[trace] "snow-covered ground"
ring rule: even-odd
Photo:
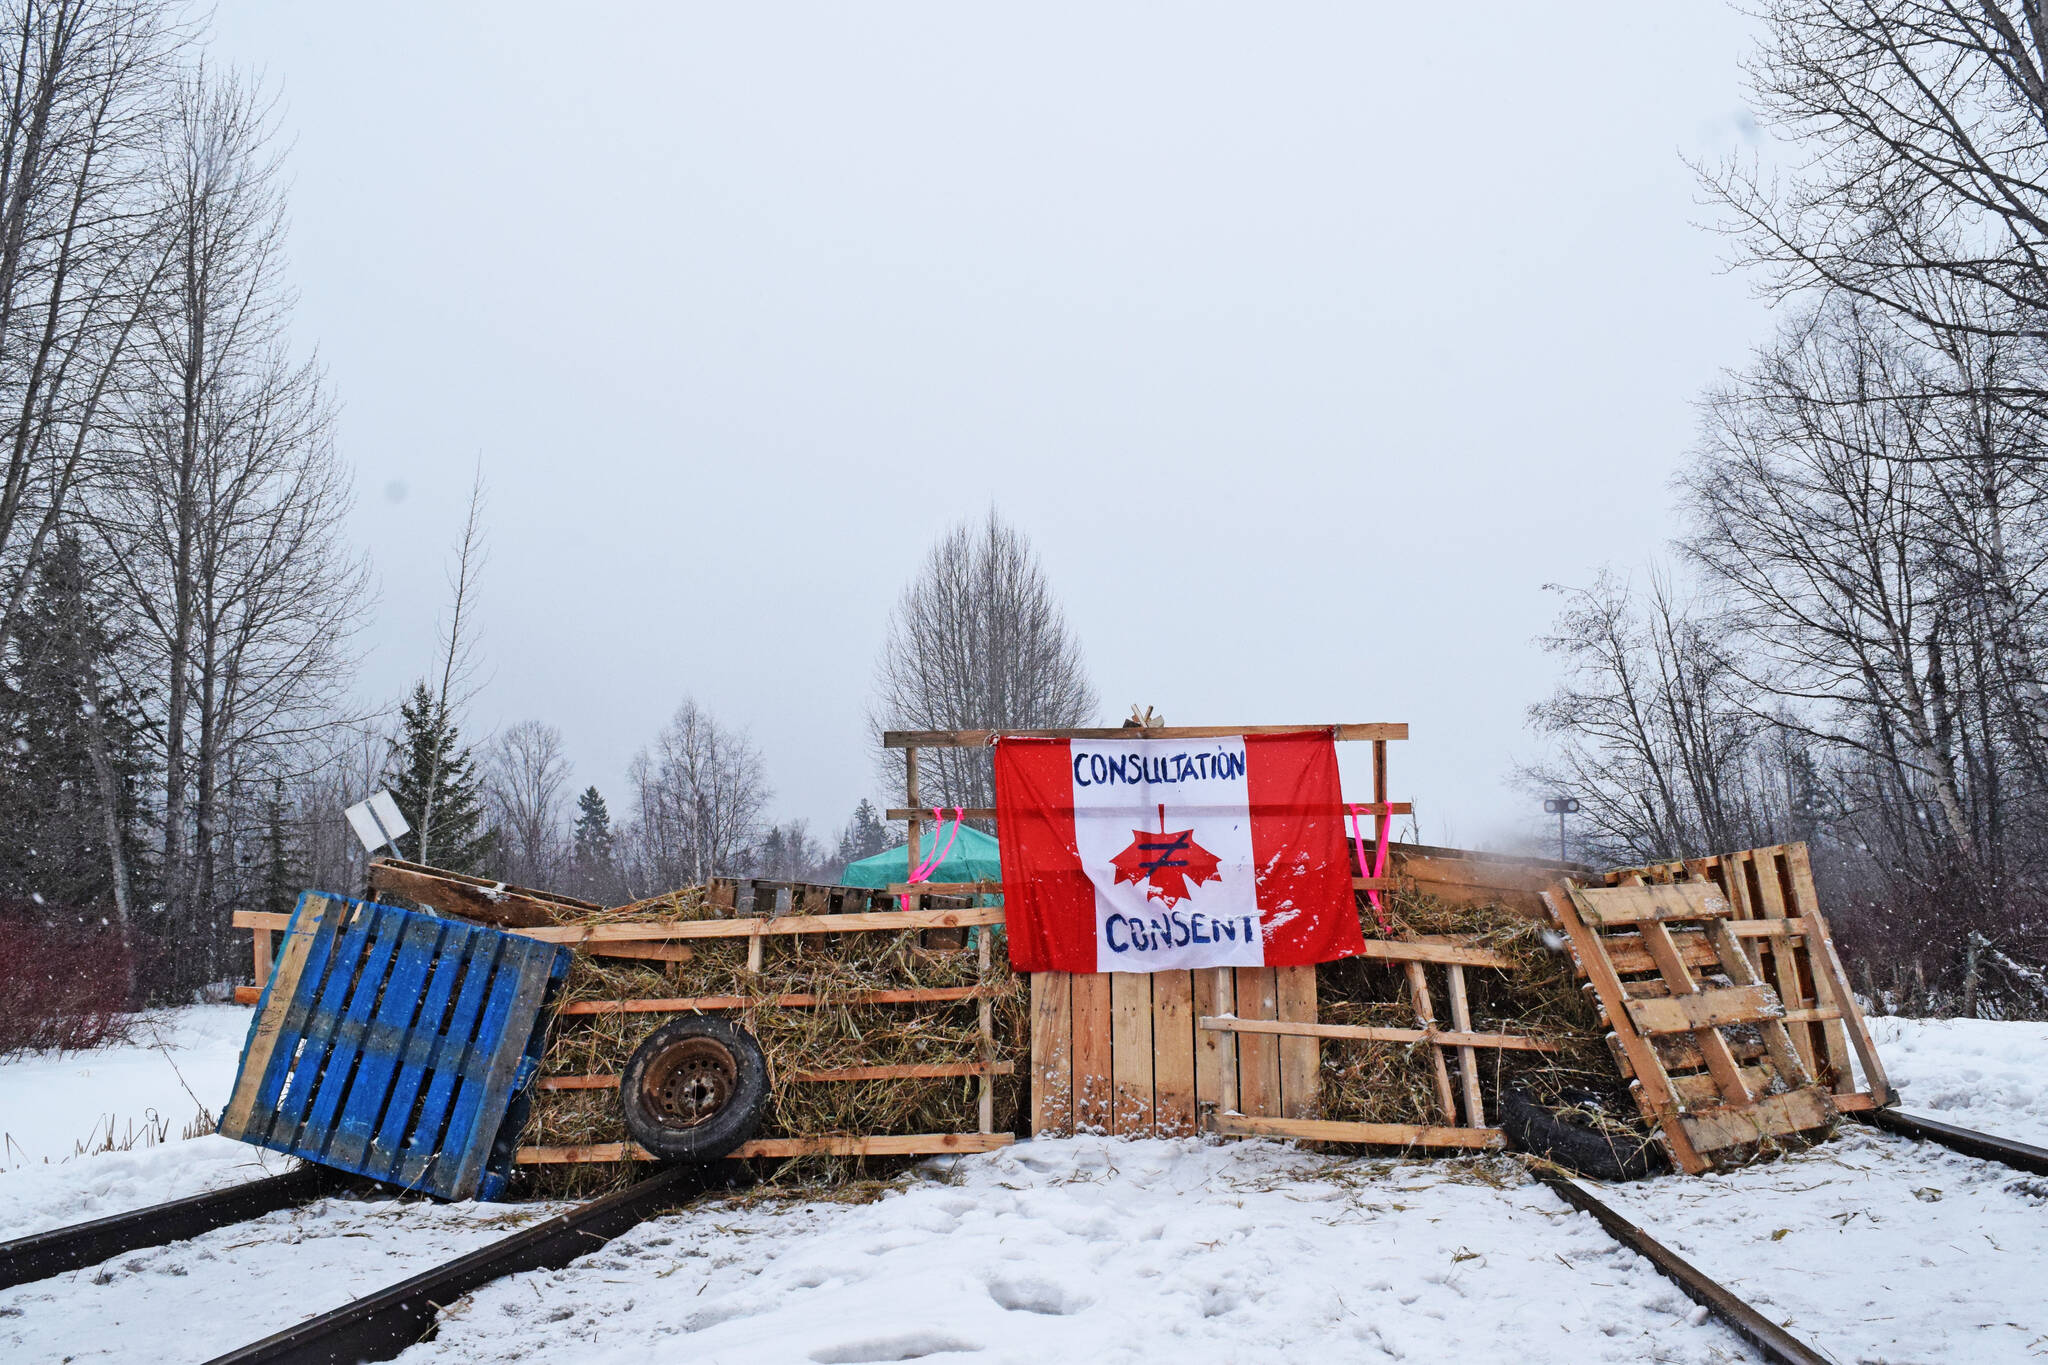
[[[547,1359],[560,1365],[681,1358],[737,1362],[1139,1360],[1241,1361],[1307,1350],[1332,1359],[1739,1361],[1755,1356],[1643,1263],[1504,1161],[1419,1163],[1329,1158],[1267,1144],[1123,1143],[1083,1138],[934,1163],[870,1203],[723,1198],[644,1225],[567,1269],[506,1278],[449,1307],[438,1338],[407,1353],[406,1361]],[[1768,1166],[1702,1179],[1671,1177],[1603,1191],[1610,1201],[1799,1335],[1844,1361],[2035,1360],[2048,1355],[2048,1323],[2035,1268],[2048,1263],[2048,1182],[1852,1124],[1836,1142]],[[0,1294],[0,1360],[200,1360],[483,1243],[549,1207],[373,1203],[333,1199]],[[229,1008],[175,1012],[162,1029],[170,1055],[146,1046],[0,1065],[0,1125],[40,1158],[0,1175],[0,1239],[283,1169],[280,1159],[213,1137],[93,1156],[70,1155],[106,1117],[191,1106],[168,1061],[211,1108],[225,1099],[249,1014]],[[1914,1111],[2048,1146],[2048,1025],[1873,1020],[1888,1068]]]
[[[200,1115],[201,1107],[216,1115],[230,1091],[252,1016],[248,1008],[219,1004],[139,1015],[131,1044],[60,1056],[17,1059],[0,1064],[0,1172],[60,1161],[113,1144],[144,1147],[157,1132],[175,1142]]]

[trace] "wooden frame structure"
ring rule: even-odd
[[[803,993],[586,1000],[561,1005],[555,1012],[568,1017],[609,1013],[656,1014],[741,1011],[762,1007],[795,1008],[944,1003],[971,1000],[979,1004],[979,1056],[972,1062],[873,1067],[859,1065],[820,1069],[777,1078],[788,1083],[814,1084],[922,1076],[979,1076],[978,1131],[967,1133],[844,1135],[757,1139],[741,1146],[732,1157],[786,1157],[806,1155],[906,1155],[985,1151],[1012,1143],[1013,1134],[994,1132],[994,1080],[1015,1073],[1015,1061],[997,1056],[992,1000],[1002,989],[987,982],[993,966],[992,939],[983,934],[978,963],[980,982],[976,986],[888,989],[821,996]],[[503,930],[509,935],[605,956],[642,956],[620,949],[655,948],[670,960],[688,960],[690,941],[749,939],[749,971],[762,971],[764,939],[786,935],[945,930],[1002,924],[1003,912],[998,906],[810,914],[761,914],[723,919],[657,920],[537,925]],[[524,1146],[514,1154],[518,1165],[654,1159],[635,1144],[621,1142],[560,1146]],[[552,1091],[616,1087],[617,1076],[543,1076],[535,1083]],[[234,926],[254,930],[260,939],[289,927],[288,914],[236,912]],[[259,965],[267,982],[270,973],[259,941]],[[864,899],[869,892],[846,888]]]
[[[1032,980],[1032,1132],[1047,1137],[1089,1130],[1127,1137],[1191,1135],[1198,1132],[1453,1149],[1496,1146],[1501,1134],[1486,1123],[1478,1083],[1478,1053],[1490,1048],[1551,1049],[1542,1039],[1472,1032],[1464,976],[1467,967],[1509,968],[1506,957],[1454,941],[1367,941],[1368,956],[1403,968],[1417,1007],[1417,1028],[1368,1028],[1319,1022],[1316,968],[1221,968],[1150,973],[1035,973]],[[1193,739],[1324,730],[1337,739],[1372,744],[1373,799],[1359,809],[1387,817],[1413,813],[1410,803],[1389,800],[1387,744],[1408,737],[1405,723],[1284,726],[1138,727],[1048,730],[888,732],[883,746],[905,750],[907,808],[887,810],[887,818],[907,821],[909,858],[918,859],[930,812],[920,807],[919,749],[984,747],[1002,735],[1074,739]],[[1320,1117],[1321,1043],[1330,1038],[1430,1045],[1440,1112],[1405,1124],[1349,1123]],[[892,885],[907,907],[927,893],[969,894],[1001,891],[995,883]],[[1441,968],[1451,1017],[1448,1030],[1437,1016],[1425,968]],[[1397,889],[1404,877],[1353,877],[1354,891]],[[996,811],[975,807],[963,816],[993,822]]]

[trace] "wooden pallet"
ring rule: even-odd
[[[1832,1092],[1837,1110],[1853,1112],[1888,1106],[1896,1099],[1818,903],[1807,845],[1793,842],[1700,859],[1609,871],[1603,878],[1609,886],[1635,882],[1708,882],[1721,891],[1734,908],[1734,926],[1757,976],[1775,989],[1785,1007],[1788,1032],[1803,1063]],[[1851,1054],[1864,1073],[1859,1086]]]
[[[1623,878],[1620,885],[1586,888],[1568,880],[1543,897],[1599,997],[1619,1060],[1645,1115],[1659,1127],[1676,1164],[1697,1174],[1768,1141],[1828,1128],[1839,1110],[1792,1043],[1780,998],[1762,980],[1735,927],[1735,907],[1716,885],[1703,880],[1659,883]],[[1729,1035],[1731,1029],[1755,1035],[1755,1042]]]
[[[308,891],[299,901],[256,1011],[234,1088],[218,1127],[222,1135],[444,1198],[496,1198],[510,1175],[505,1163],[492,1159],[496,1138],[514,1098],[534,1077],[542,1040],[541,1016],[550,989],[566,974],[571,954],[563,948],[486,927]]]

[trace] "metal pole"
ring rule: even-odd
[[[1561,807],[1558,814],[1559,861],[1567,861],[1565,826],[1566,815],[1564,811]]]

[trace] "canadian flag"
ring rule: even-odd
[[[1312,732],[1190,740],[1073,740],[1001,737],[996,745],[995,780],[1008,942],[1013,966],[1019,971],[1142,972],[1221,966],[1307,965],[1365,952],[1351,885],[1334,743],[1327,732]]]

